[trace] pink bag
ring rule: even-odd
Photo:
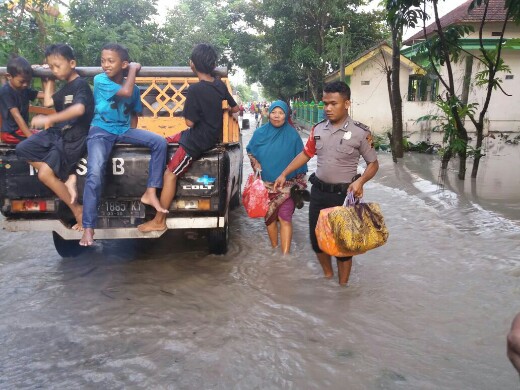
[[[268,210],[268,191],[260,177],[259,171],[255,174],[251,173],[248,178],[242,195],[242,200],[245,208],[250,218],[256,218],[265,217]]]

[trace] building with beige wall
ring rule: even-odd
[[[424,37],[422,31],[407,40],[401,56],[400,84],[403,101],[403,117],[404,133],[412,142],[423,141],[442,143],[442,133],[434,130],[438,123],[416,120],[422,116],[439,114],[439,110],[435,104],[436,96],[443,93],[444,88],[433,74],[427,74],[422,65],[426,67],[427,59],[417,54],[417,49]],[[385,42],[366,52],[345,67],[345,74],[352,91],[352,117],[370,126],[375,133],[385,133],[391,129],[392,121],[385,69],[391,65],[391,49]],[[501,72],[497,75],[502,81],[502,87],[509,97],[498,89],[493,91],[486,119],[485,132],[510,133],[520,133],[520,112],[517,108],[520,101],[520,44],[503,46],[502,57],[512,73]],[[468,12],[469,0],[440,19],[443,28],[455,24],[473,25],[475,31],[464,38],[462,45],[465,50],[477,57],[481,55],[478,33],[483,7]],[[504,0],[490,0],[488,12],[483,32],[483,44],[486,49],[494,48],[505,17]],[[482,65],[474,58],[471,68],[468,102],[484,105],[486,91],[484,87],[479,87],[476,83],[475,75],[482,69]],[[463,84],[466,68],[466,58],[470,55],[462,55],[460,63],[452,64],[458,92],[462,93]],[[507,39],[520,38],[520,25],[509,22],[504,37]],[[425,29],[428,37],[435,33],[436,27],[432,24]],[[339,78],[339,71],[327,76],[326,81],[331,81]],[[446,75],[446,67],[439,67],[440,75]],[[470,123],[467,127],[470,134],[476,130]]]

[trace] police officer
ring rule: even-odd
[[[363,185],[375,175],[379,167],[376,152],[373,146],[371,133],[366,125],[352,120],[347,113],[351,104],[350,99],[350,88],[343,82],[332,82],[324,86],[323,95],[324,110],[327,118],[315,125],[312,129],[304,150],[288,165],[275,182],[275,189],[282,185],[285,181],[287,175],[309,161],[313,156],[317,154],[317,170],[309,179],[312,184],[309,211],[309,224],[311,243],[324,272],[325,278],[332,278],[334,274],[332,267],[331,256],[322,252],[318,245],[315,230],[320,210],[326,208],[342,205],[344,201],[347,191],[352,191],[355,197],[359,198],[363,197]],[[352,263],[352,256],[337,259],[339,285],[346,285],[349,279]],[[368,164],[362,175],[356,175],[360,154]]]

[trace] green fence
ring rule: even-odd
[[[296,113],[296,120],[307,125],[311,126],[320,121],[324,119],[323,102],[319,102],[317,105],[314,101],[308,102],[297,101],[293,104],[293,108]]]

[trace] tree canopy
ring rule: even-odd
[[[382,15],[376,12],[368,13],[360,12],[358,8],[365,1],[325,0],[319,2],[308,0],[303,1],[255,0],[243,4],[243,22],[247,28],[240,34],[235,36],[232,41],[236,63],[245,69],[250,80],[259,81],[264,87],[267,96],[285,98],[309,90],[308,96],[317,101],[321,99],[321,91],[325,75],[339,67],[339,57],[338,48],[342,39],[348,44],[345,59],[352,60],[359,54],[386,37],[386,30],[382,22]],[[338,35],[343,26],[346,30],[345,35]]]
[[[49,0],[33,0],[29,1],[19,0],[4,1],[0,6],[0,62],[5,64],[11,55],[21,55],[25,57],[32,63],[40,63],[45,48],[49,43],[65,41],[67,33],[69,29],[66,23],[60,18],[58,8],[52,5],[53,2]]]
[[[124,0],[71,0],[69,5],[68,14],[71,23],[74,27],[74,31],[70,36],[69,42],[75,49],[79,64],[86,66],[99,65],[100,49],[105,43],[114,42],[122,44],[128,48],[131,55],[132,60],[148,65],[170,65],[172,57],[171,53],[168,49],[171,45],[163,30],[154,19],[157,14],[157,0],[135,0],[131,2]]]
[[[233,26],[241,16],[235,12],[242,0],[238,1],[230,1],[224,6],[219,2],[209,0],[189,1],[181,0],[167,13],[164,28],[165,34],[170,38],[173,65],[183,66],[187,65],[193,46],[199,43],[211,43],[221,55],[220,65],[232,66],[233,62],[230,57],[230,41],[235,30]]]
[[[321,88],[325,75],[339,68],[340,61],[338,47],[346,47],[343,60],[347,62],[386,37],[387,33],[381,12],[361,12],[358,8],[368,0],[324,0],[317,2],[313,0],[292,1],[280,0],[179,0],[163,18],[164,24],[157,23],[158,9],[156,0],[70,0],[67,8],[60,2],[61,15],[50,15],[18,6],[13,8],[6,5],[17,1],[12,0],[0,7],[0,16],[4,22],[0,43],[1,54],[5,62],[11,53],[22,54],[35,63],[41,63],[45,46],[51,43],[62,42],[70,44],[75,50],[79,64],[83,66],[99,65],[100,49],[105,43],[116,42],[127,46],[133,60],[149,66],[187,65],[194,44],[205,42],[213,44],[221,55],[220,65],[228,66],[231,71],[235,66],[244,69],[249,83],[261,82],[265,97],[288,100],[297,95],[316,100],[321,99]],[[31,0],[41,10],[56,3],[51,0]]]

